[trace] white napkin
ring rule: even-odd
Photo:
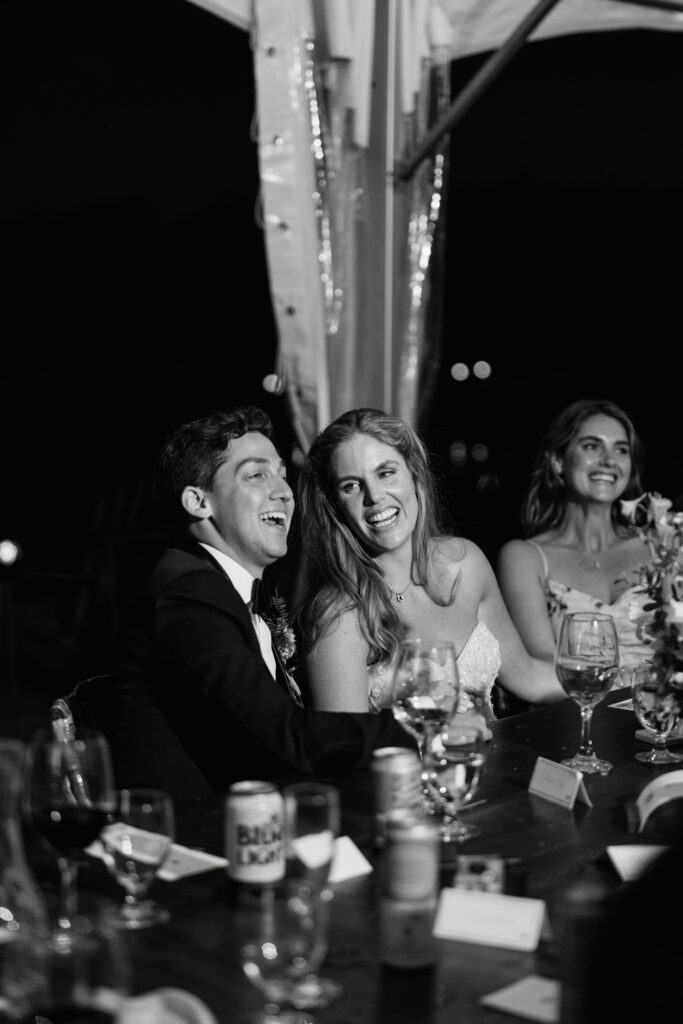
[[[556,980],[536,975],[530,975],[487,995],[481,997],[479,1001],[482,1005],[517,1016],[522,1016],[542,1024],[557,1024],[560,1020],[560,983]]]
[[[335,841],[335,849],[329,877],[329,882],[333,884],[372,872],[372,866],[349,836],[340,836]]]
[[[126,999],[120,1014],[120,1024],[218,1024],[217,1019],[203,1001],[188,991],[171,987],[157,989],[139,996]]]
[[[174,881],[184,877],[219,867],[225,867],[227,863],[225,858],[174,843],[167,860],[157,873],[157,877],[165,881]],[[88,854],[105,861],[104,849],[101,840],[97,839],[84,849]]]
[[[612,863],[622,880],[632,880],[640,876],[648,865],[668,847],[661,845],[637,845],[621,844],[607,847],[607,852]]]

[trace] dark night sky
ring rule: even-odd
[[[4,106],[0,201],[4,323],[1,373],[3,462],[0,534],[22,537],[34,558],[68,561],[84,537],[95,499],[146,472],[166,428],[200,411],[240,401],[256,401],[273,414],[284,452],[291,439],[282,401],[265,395],[259,382],[271,370],[275,344],[262,235],[255,218],[259,171],[250,129],[255,105],[249,35],[184,0],[125,0],[111,6],[80,0],[40,3],[6,5],[0,17],[0,68]],[[474,469],[444,479],[453,489],[453,511],[465,531],[491,548],[512,531],[520,486],[543,426],[560,406],[579,396],[610,397],[630,410],[647,444],[651,486],[668,494],[683,492],[677,447],[680,398],[680,254],[683,165],[680,130],[683,90],[683,38],[680,33],[626,32],[552,40],[527,46],[452,135],[444,309],[443,363],[428,436],[442,458],[453,438],[487,442],[500,487],[478,492]],[[495,369],[490,380],[455,384],[446,372],[454,360],[488,359]],[[473,56],[453,67],[455,93],[484,58]]]

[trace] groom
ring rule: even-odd
[[[302,707],[298,686],[285,669],[286,649],[279,653],[256,594],[264,569],[286,554],[294,503],[283,462],[271,440],[272,424],[264,411],[252,406],[212,414],[182,425],[169,438],[161,450],[160,478],[183,522],[183,541],[162,553],[137,604],[114,673],[118,709],[111,737],[118,786],[158,786],[178,797],[225,791],[234,780],[273,779],[299,773],[338,776],[368,762],[375,747],[412,744],[389,713],[321,712]],[[281,619],[277,634],[286,641],[292,640]]]

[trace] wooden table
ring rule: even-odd
[[[608,706],[629,693],[615,690],[594,712],[594,743],[599,754],[613,762],[614,770],[608,776],[587,776],[584,782],[594,806],[577,805],[571,811],[529,794],[528,783],[538,755],[557,761],[575,752],[579,736],[579,713],[572,701],[495,721],[487,764],[477,797],[487,801],[467,814],[481,829],[481,836],[466,843],[462,852],[522,858],[526,867],[526,895],[546,900],[556,939],[542,941],[535,953],[520,953],[481,945],[441,941],[436,968],[415,972],[384,968],[379,961],[377,935],[377,872],[337,886],[334,899],[330,955],[324,972],[344,984],[345,996],[327,1010],[315,1011],[319,1024],[346,1021],[355,1024],[501,1024],[505,1017],[478,1004],[479,997],[532,973],[559,977],[558,936],[561,932],[563,895],[573,879],[599,876],[615,887],[620,883],[604,852],[610,844],[663,841],[629,833],[624,807],[659,772],[634,760],[634,753],[644,746],[635,739],[636,721],[632,713]],[[135,972],[135,992],[171,985],[191,990],[207,1003],[221,1024],[237,1024],[241,1014],[261,1007],[260,995],[243,976],[236,951],[236,926],[241,912],[235,905],[234,893],[221,868],[173,883],[155,882],[152,894],[172,909],[170,924],[128,936]],[[178,807],[178,842],[223,854],[223,798],[213,798]],[[364,772],[342,784],[343,829],[376,865],[378,856],[373,845],[371,773]],[[82,885],[102,885],[103,866],[94,863],[82,872]],[[111,885],[108,891],[120,900],[120,894]],[[509,1016],[511,1024],[522,1019]]]

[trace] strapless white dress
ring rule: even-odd
[[[457,658],[458,671],[460,682],[460,694],[457,709],[459,713],[475,709],[489,721],[496,718],[491,699],[491,692],[501,667],[500,647],[497,640],[483,622],[478,622]],[[369,668],[369,700],[370,710],[377,711],[390,705],[394,666],[393,660]]]

